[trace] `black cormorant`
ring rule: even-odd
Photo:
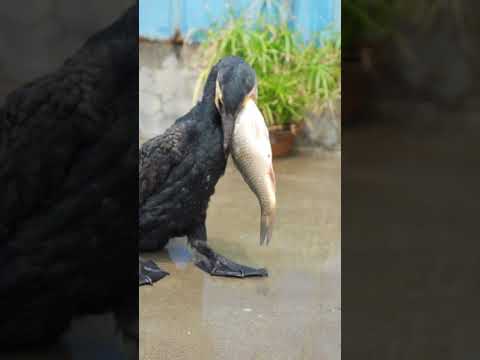
[[[162,134],[147,141],[140,149],[139,166],[139,250],[149,251],[163,248],[172,237],[187,236],[194,253],[196,265],[210,275],[240,277],[267,276],[267,269],[256,269],[238,264],[214,252],[207,244],[206,220],[208,203],[218,181],[225,171],[228,157],[232,150],[232,141],[235,126],[242,114],[250,115],[254,109],[261,124],[265,128],[264,120],[255,104],[257,97],[257,83],[255,71],[240,58],[231,56],[223,58],[212,68],[205,84],[203,97],[187,114],[180,118]],[[168,275],[151,261],[147,262],[139,259],[139,285],[150,284]],[[262,235],[267,244],[271,234],[271,222],[268,216],[262,216]],[[268,186],[274,190],[274,176],[271,164],[271,150],[267,132],[269,171]],[[242,172],[248,184],[252,187],[252,181]],[[265,135],[253,133],[254,138]]]

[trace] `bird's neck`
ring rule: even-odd
[[[213,99],[205,98],[197,104],[197,113],[195,117],[197,121],[197,127],[199,136],[205,139],[201,142],[208,143],[209,148],[209,152],[213,152],[217,155],[216,158],[226,161],[228,157],[229,153],[225,153],[223,147],[223,131],[222,127],[221,116],[214,103]]]
[[[197,121],[202,128],[217,129],[221,129],[221,117],[214,103],[213,98],[208,97],[201,100],[197,105]]]

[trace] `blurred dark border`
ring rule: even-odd
[[[119,77],[113,71],[122,72],[130,84],[119,84],[121,94],[133,94],[132,106],[126,107],[131,123],[119,122],[110,131],[120,134],[116,138],[120,143],[112,142],[112,146],[128,146],[132,148],[119,171],[116,162],[111,163],[112,168],[103,168],[104,173],[123,171],[114,175],[125,185],[121,192],[123,208],[109,219],[110,223],[103,226],[110,231],[116,227],[124,233],[117,246],[111,248],[109,256],[99,245],[97,253],[83,254],[72,240],[71,253],[78,251],[77,259],[84,257],[109,259],[123,257],[124,262],[117,264],[131,274],[123,282],[114,281],[116,288],[111,294],[123,294],[121,304],[101,305],[91,313],[87,312],[80,316],[75,315],[66,331],[58,338],[52,339],[45,337],[45,342],[35,343],[20,337],[8,339],[8,334],[2,334],[1,359],[138,359],[138,305],[136,224],[138,167],[137,152],[138,144],[138,40],[137,46],[122,59],[112,59],[112,74],[100,75],[104,82]],[[14,1],[3,3],[0,15],[0,109],[8,102],[7,96],[18,89],[22,89],[25,85],[55,72],[93,36],[122,17],[128,9],[137,3],[133,0],[80,1],[72,0],[47,0],[43,1]],[[10,133],[0,123],[0,160],[10,150],[3,148]],[[10,239],[1,238],[5,233],[2,229],[4,219],[0,218],[0,251],[5,251],[5,246],[13,248],[15,243],[9,232]],[[14,302],[19,307],[35,300],[35,292],[25,294],[19,290],[18,297]],[[2,279],[14,278],[21,269],[4,265],[0,267]],[[112,40],[118,31],[130,31],[124,38],[138,38],[138,15],[137,11],[137,25],[124,29],[112,30]],[[26,313],[19,315],[17,333],[29,333],[21,328],[28,326],[20,317],[34,319],[41,314]],[[56,310],[69,305],[52,303],[44,310],[51,313],[52,322],[56,315]],[[116,270],[112,268],[112,273],[96,274],[104,278],[106,293]],[[6,316],[13,316],[15,308],[0,308],[0,322],[4,322]],[[136,220],[128,228],[119,226],[123,216]],[[0,179],[9,179],[8,169],[0,166]],[[68,167],[73,168],[82,155],[77,153]],[[10,307],[16,290],[12,290],[7,301]],[[131,244],[123,245],[127,233],[131,235]],[[39,272],[49,272],[49,265],[39,267]],[[59,97],[71,95],[52,92],[52,96]],[[105,198],[104,203],[108,208],[111,198]],[[117,109],[106,109],[106,113],[115,113]],[[123,307],[122,315],[118,316],[119,307]],[[26,256],[25,269],[30,266]],[[85,292],[90,291],[86,281]],[[60,150],[52,145],[52,151]],[[104,93],[104,97],[108,98],[111,94]],[[83,96],[88,97],[88,89]],[[84,134],[78,134],[78,140]],[[25,168],[31,166],[25,162]],[[59,114],[58,121],[63,121]],[[35,157],[30,162],[38,161]],[[65,291],[70,291],[67,284]],[[108,298],[105,294],[99,295]]]
[[[480,28],[475,19],[480,4],[461,0],[447,1],[378,1],[344,0],[342,12],[342,34],[345,51],[342,67],[342,289],[342,359],[406,359],[477,359],[480,352],[477,327],[480,281],[479,247],[477,226],[480,171],[479,167],[480,97],[478,78],[480,52],[477,45]]]

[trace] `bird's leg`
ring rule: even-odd
[[[194,251],[194,260],[197,267],[209,274],[213,276],[235,277],[240,278],[258,276],[268,276],[268,271],[264,268],[257,269],[238,264],[214,252],[207,244],[206,228],[204,223],[197,226],[188,236],[188,240]]]
[[[151,260],[146,261],[139,258],[139,286],[146,285],[153,285],[153,283],[161,279],[170,273],[164,271],[159,267]]]

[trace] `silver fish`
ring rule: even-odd
[[[253,100],[248,99],[235,121],[235,125],[232,140],[232,157],[237,168],[245,181],[258,199],[261,211],[260,232],[260,245],[266,244],[268,245],[271,239],[276,210],[276,188],[275,175],[272,163],[272,153],[268,130],[265,124],[264,118]]]

